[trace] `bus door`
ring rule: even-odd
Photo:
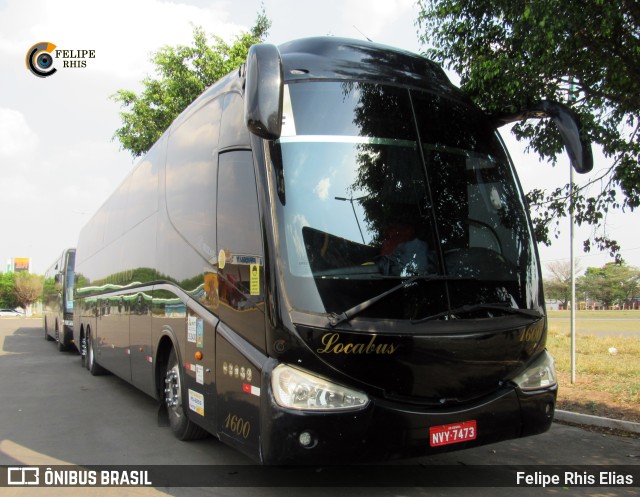
[[[255,457],[259,442],[259,415],[261,382],[261,372],[250,359],[253,350],[265,351],[264,284],[264,262],[252,151],[238,150],[219,154],[217,209],[217,238],[218,260],[217,275],[218,310],[220,321],[216,338],[216,356],[217,386],[219,397],[217,423],[219,436],[242,451]]]

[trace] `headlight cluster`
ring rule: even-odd
[[[545,350],[526,370],[512,380],[524,391],[537,390],[550,388],[557,384],[556,376],[553,357]]]
[[[366,394],[335,384],[311,374],[286,365],[279,365],[272,372],[272,386],[276,402],[283,407],[300,410],[326,411],[343,410],[351,410],[364,408],[368,404],[369,400]]]

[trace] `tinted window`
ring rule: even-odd
[[[215,209],[216,173],[218,149],[218,142],[221,114],[221,97],[207,103],[193,114],[171,133],[168,144],[166,170],[166,196],[169,215],[175,227],[197,251],[209,259],[214,255],[216,243],[215,236]]]
[[[214,277],[219,301],[219,317],[223,322],[260,349],[264,351],[265,345],[262,283],[264,278],[261,236],[255,177],[251,151],[232,151],[220,155],[219,162],[218,193],[218,243],[219,253],[225,253],[218,262],[218,269]]]
[[[130,182],[124,181],[119,187],[111,196],[101,210],[105,210],[106,224],[104,231],[104,244],[108,245],[122,235],[124,231],[124,223],[126,215],[127,191]]]
[[[151,215],[157,210],[158,202],[158,171],[163,155],[164,138],[152,148],[144,159],[138,165],[128,180],[129,186],[127,194],[128,198],[127,205],[127,213],[125,221],[125,230],[128,230]]]
[[[255,176],[251,151],[234,151],[220,155],[219,173],[218,208],[218,224],[219,244],[222,249],[229,250],[234,254],[260,255],[262,251],[256,190]]]
[[[244,102],[241,96],[236,93],[227,93],[224,98],[224,108],[220,133],[220,138],[219,145],[221,150],[231,147],[245,146],[249,146],[250,142],[250,136],[244,121]]]

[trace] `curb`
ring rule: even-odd
[[[560,410],[556,410],[554,418],[558,421],[586,425],[596,426],[606,428],[615,429],[640,434],[640,423],[619,420],[583,414]]]

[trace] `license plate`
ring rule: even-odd
[[[445,425],[430,427],[430,446],[435,447],[445,445],[458,443],[476,439],[477,433],[476,420],[464,421],[466,422],[454,423]]]

